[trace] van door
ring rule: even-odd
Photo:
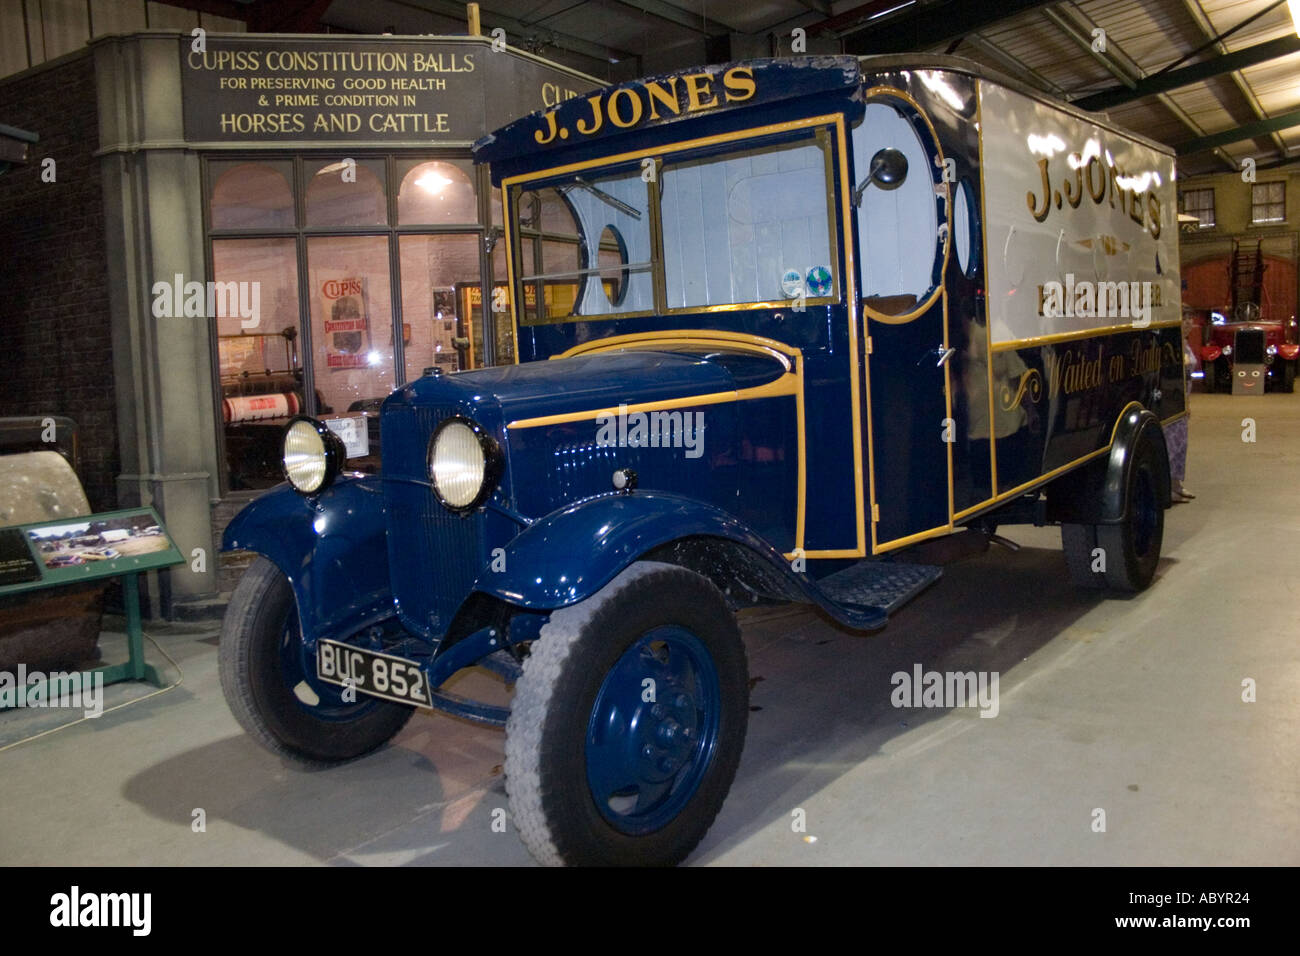
[[[862,199],[856,210],[857,249],[861,279],[868,412],[866,417],[873,554],[952,528],[952,446],[957,437],[951,391],[954,350],[949,339],[946,296],[942,281],[949,252],[949,192],[942,176],[943,160],[936,134],[918,104],[899,91],[881,87],[869,91],[864,118],[852,133],[855,171]]]

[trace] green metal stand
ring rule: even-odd
[[[28,553],[27,567],[37,571],[28,579],[0,586],[0,599],[69,584],[118,577],[122,578],[129,660],[74,673],[84,682],[88,678],[104,685],[127,681],[143,681],[160,688],[165,686],[157,669],[145,661],[138,588],[139,574],[184,563],[184,559],[167,533],[156,511],[151,506],[0,528],[5,537],[7,570],[12,578],[13,565],[23,566],[21,554],[14,556],[13,536],[19,533]],[[14,690],[14,706],[28,706],[34,694],[47,702],[71,690],[69,674],[61,682],[45,679],[19,683]],[[103,549],[85,554],[84,546],[65,549],[65,553],[80,557],[74,561],[46,560],[60,548],[54,544],[87,534],[98,537],[99,543],[107,543],[111,533],[113,542],[130,542],[118,545],[124,553],[106,554]]]
[[[138,573],[129,571],[123,577],[123,597],[125,610],[128,650],[128,661],[121,663],[105,665],[81,672],[83,681],[88,677],[94,681],[94,674],[103,674],[102,682],[104,686],[125,681],[143,681],[160,688],[164,685],[157,668],[145,661],[138,590]],[[15,707],[25,707],[33,691],[40,690],[39,697],[47,702],[53,699],[49,694],[51,682],[46,678],[17,686],[16,690]],[[55,697],[61,696],[60,688],[54,686]]]

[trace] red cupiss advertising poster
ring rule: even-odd
[[[331,369],[363,368],[366,364],[368,319],[364,279],[358,277],[325,280],[321,285],[321,297],[327,353],[327,367]]]

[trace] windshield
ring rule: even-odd
[[[837,301],[839,290],[828,130],[818,128],[778,142],[748,142],[706,155],[656,156],[622,168],[591,169],[512,189],[516,272],[523,286],[519,322],[526,325],[743,306],[780,307],[801,296],[809,305]]]

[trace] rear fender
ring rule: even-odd
[[[379,478],[342,478],[318,496],[303,496],[285,484],[253,501],[225,528],[222,551],[249,550],[265,556],[287,577],[295,593],[303,636],[309,644],[322,637],[341,638],[396,614],[389,582],[383,495]]]
[[[1124,410],[1115,427],[1110,452],[1085,466],[1066,474],[1049,485],[1047,491],[1047,521],[1086,524],[1119,524],[1128,518],[1128,503],[1125,492],[1137,449],[1143,441],[1152,441],[1161,464],[1157,471],[1157,497],[1162,508],[1171,507],[1171,486],[1168,452],[1160,422],[1152,412],[1134,403]]]

